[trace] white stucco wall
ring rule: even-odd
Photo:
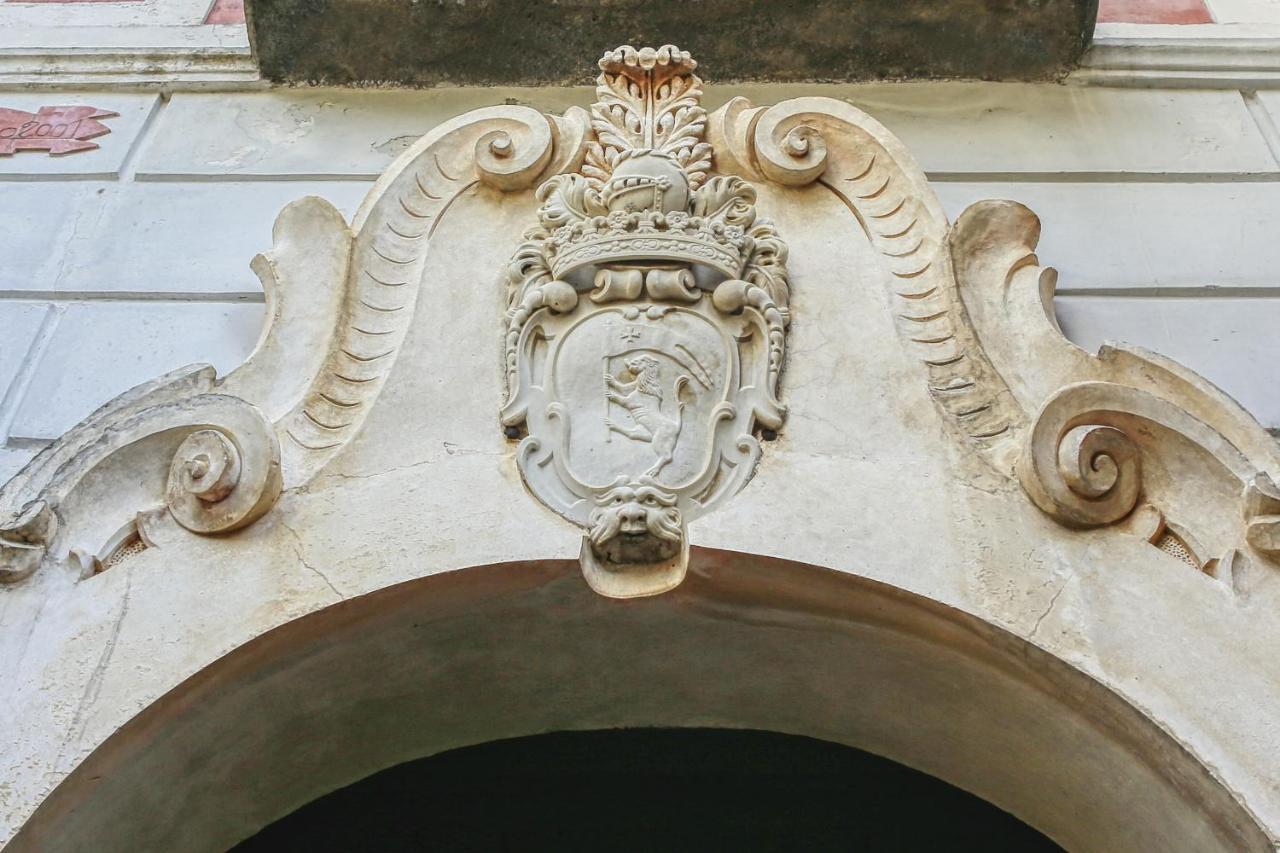
[[[589,88],[571,89],[455,89],[428,91],[256,90],[162,94],[108,91],[0,91],[0,105],[23,109],[82,102],[120,112],[96,151],[53,157],[38,151],[0,158],[0,189],[7,225],[0,240],[0,480],[16,470],[40,448],[118,392],[181,365],[206,360],[225,374],[247,355],[259,334],[264,295],[248,261],[270,246],[272,220],[288,201],[309,194],[324,196],[350,216],[377,174],[413,140],[448,117],[481,105],[517,102],[552,111],[591,101]],[[951,217],[977,198],[1016,198],[1033,208],[1044,222],[1039,258],[1061,272],[1056,306],[1068,336],[1088,347],[1118,339],[1162,351],[1202,373],[1246,405],[1268,428],[1280,428],[1280,390],[1273,367],[1280,359],[1280,243],[1274,236],[1280,213],[1279,91],[1153,89],[1059,85],[952,83],[863,85],[709,87],[708,106],[739,92],[765,104],[799,94],[821,93],[854,101],[899,134],[926,168]]]

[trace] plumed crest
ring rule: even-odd
[[[672,45],[638,49],[625,45],[605,53],[599,62],[602,72],[597,79],[597,101],[591,108],[592,128],[598,139],[588,147],[582,173],[599,186],[608,180],[621,156],[626,152],[649,150],[672,156],[688,174],[691,187],[695,189],[703,182],[710,167],[712,148],[703,139],[708,115],[701,106],[702,82],[693,72],[697,64],[688,53]]]

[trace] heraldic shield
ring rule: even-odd
[[[510,264],[505,340],[508,399],[501,416],[511,435],[526,431],[516,454],[522,475],[536,498],[585,531],[581,561],[587,581],[600,593],[615,597],[651,595],[671,589],[683,579],[688,561],[687,523],[735,494],[750,477],[761,453],[755,430],[778,430],[784,414],[775,394],[785,351],[788,293],[786,249],[769,220],[757,217],[754,187],[737,177],[714,175],[696,64],[687,52],[668,46],[656,50],[622,47],[602,57],[590,140],[580,173],[556,175],[538,188],[539,217]]]

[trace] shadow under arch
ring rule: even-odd
[[[628,729],[545,733],[463,747],[397,765],[316,799],[233,848],[231,853],[276,853],[294,849],[314,853],[455,851],[554,850],[558,853],[704,853],[708,851],[839,853],[846,851],[981,851],[985,853],[1064,853],[1055,843],[997,807],[929,775],[854,748],[795,735],[739,729]]]
[[[1104,686],[1027,641],[959,610],[879,582],[786,560],[695,548],[688,579],[676,591],[650,599],[617,601],[590,592],[573,561],[524,562],[474,567],[411,581],[333,605],[263,634],[181,683],[105,741],[51,793],[11,843],[9,850],[223,850],[309,801],[393,765],[461,746],[550,731],[642,727],[744,728],[802,735],[854,746],[939,777],[1003,808],[1071,850],[1271,850],[1266,834],[1222,783],[1158,724]]]

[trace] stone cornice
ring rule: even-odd
[[[1127,87],[1194,88],[1271,88],[1280,86],[1280,26],[1248,25],[1194,25],[1160,26],[1121,24],[1103,24],[1098,26],[1092,46],[1085,55],[1079,68],[1068,79],[1075,83]]]
[[[200,26],[90,27],[29,27],[13,25],[0,38],[0,88],[68,88],[75,87],[182,90],[212,88],[248,89],[261,87],[261,79],[242,28],[223,25]]]

